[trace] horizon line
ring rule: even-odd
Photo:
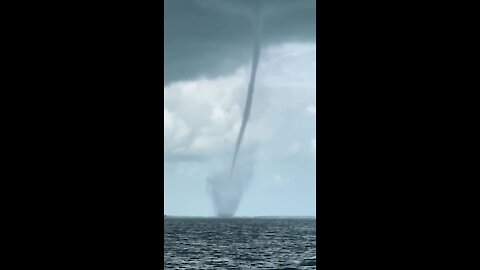
[[[301,218],[307,218],[305,217],[312,218],[316,218],[316,214],[315,216],[311,215],[255,215],[257,216],[249,215],[244,215],[240,216],[235,216],[231,218],[244,218],[267,217],[272,218],[270,217],[283,218],[296,218],[294,217]],[[170,215],[164,214],[164,217],[193,217],[212,218],[220,218],[216,216],[205,216],[185,215]]]

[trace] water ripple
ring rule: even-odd
[[[165,262],[164,269],[316,269],[316,219],[218,219],[166,218],[164,222],[164,258]]]

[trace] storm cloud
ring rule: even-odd
[[[316,42],[316,4],[315,0],[212,0],[165,0],[164,27],[164,86],[176,81],[196,79],[202,77],[214,77],[232,73],[244,63],[246,59],[251,59],[251,46],[252,30],[251,10],[261,5],[264,12],[263,17],[262,46],[266,47],[291,41],[300,42]]]

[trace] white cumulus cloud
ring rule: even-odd
[[[243,103],[247,80],[247,74],[246,69],[241,69],[232,75],[213,79],[202,79],[194,81],[180,82],[169,85],[164,88],[165,101],[164,106],[164,125],[165,131],[164,136],[165,154],[167,161],[170,157],[201,158],[211,155],[220,154],[231,151],[237,138],[242,116]],[[259,120],[252,119],[245,137],[244,146],[252,145],[262,140],[267,131],[266,125]]]

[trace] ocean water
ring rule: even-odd
[[[284,218],[237,218],[229,219],[207,218],[168,218],[164,218],[164,269],[316,269],[316,219]]]

